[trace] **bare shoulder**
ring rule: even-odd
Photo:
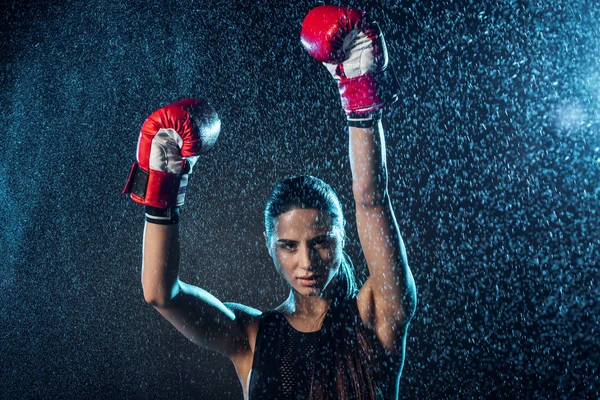
[[[233,354],[229,354],[228,356],[234,365],[239,379],[245,393],[247,393],[248,387],[248,380],[252,366],[257,335],[258,331],[258,327],[262,313],[257,309],[236,303],[223,303],[235,316],[235,319],[241,329],[245,332],[246,340],[243,346],[238,347],[238,351]]]
[[[238,325],[245,332],[248,339],[247,345],[242,352],[248,352],[253,354],[258,330],[258,327],[262,312],[252,307],[237,303],[227,302],[223,303],[235,316]]]

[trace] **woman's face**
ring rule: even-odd
[[[342,245],[339,231],[332,228],[329,215],[325,212],[315,209],[305,209],[297,208],[289,211],[279,216],[275,223],[274,237],[269,245],[270,253],[280,274],[292,287],[297,293],[308,296],[320,296],[337,274],[342,258]]]

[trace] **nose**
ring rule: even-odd
[[[299,266],[303,269],[308,271],[312,271],[315,267],[314,252],[309,246],[305,246],[299,253],[300,253]]]

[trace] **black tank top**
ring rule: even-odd
[[[249,384],[249,400],[308,400],[316,362],[320,362],[332,344],[330,339],[325,341],[326,327],[317,332],[303,333],[295,330],[281,313],[269,309],[262,314],[258,329]],[[373,357],[370,362],[374,367],[373,371],[377,389],[376,398],[392,399],[397,398],[399,378],[398,372],[402,364],[402,358],[391,357],[383,348],[372,331],[364,332],[372,345]],[[351,324],[365,330],[360,317],[355,299],[352,301],[344,302],[334,311],[330,309],[324,318],[323,327],[333,316],[332,312],[347,320],[346,326]],[[346,336],[341,340],[349,340]]]
[[[321,331],[306,333],[300,332],[293,328],[282,314],[272,310],[268,310],[262,315],[258,330],[250,379],[249,390],[249,400],[304,400],[308,398],[313,376],[316,354],[320,341]]]

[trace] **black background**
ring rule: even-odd
[[[349,253],[365,276],[355,229],[344,118],[336,89],[326,69],[310,58],[298,42],[302,18],[317,2],[152,1],[88,1],[3,2],[2,25],[0,180],[0,327],[0,398],[241,399],[241,386],[228,359],[192,345],[143,301],[140,279],[143,218],[141,207],[120,194],[133,159],[140,125],[153,110],[184,97],[206,97],[218,111],[224,126],[217,147],[200,159],[189,186],[181,224],[183,247],[181,279],[205,288],[222,300],[239,302],[261,309],[277,306],[287,294],[272,265],[262,240],[262,209],[272,186],[282,178],[297,174],[314,174],[332,185],[341,197],[348,220]],[[597,398],[599,361],[600,157],[600,8],[595,1],[390,1],[355,3],[379,21],[386,33],[391,58],[401,81],[400,101],[385,113],[391,193],[418,289],[418,309],[409,331],[401,398]]]

